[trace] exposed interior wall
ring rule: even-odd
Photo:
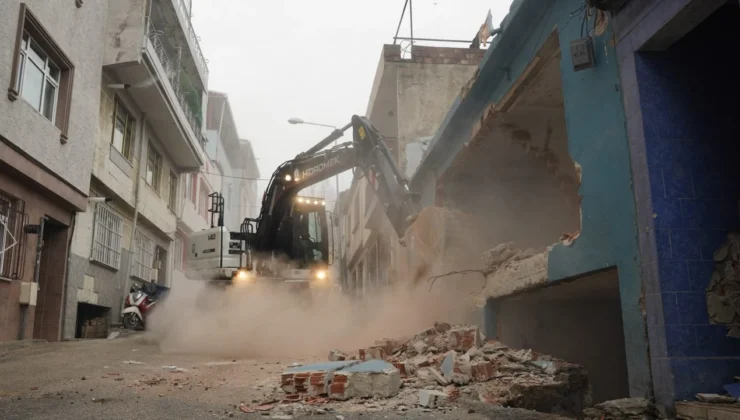
[[[527,348],[585,366],[588,372],[595,403],[629,396],[624,337],[622,331],[622,322],[617,269],[607,271],[571,281],[502,299],[493,305],[497,308],[498,334],[500,340],[513,348]]]
[[[740,36],[740,13],[736,3],[731,3],[716,12],[699,26],[665,51],[637,54],[636,68],[642,114],[654,227],[654,241],[657,252],[657,275],[660,283],[647,296],[651,334],[664,335],[666,348],[651,348],[651,352],[663,356],[672,370],[675,399],[691,398],[695,392],[722,392],[722,385],[733,381],[733,376],[740,371],[740,340],[726,337],[726,329],[721,325],[711,325],[708,318],[705,292],[713,268],[712,253],[725,239],[726,232],[739,230],[738,208],[740,168],[737,164],[740,146],[736,140],[740,125],[740,81],[736,67],[722,64],[716,60],[735,50]]]
[[[514,242],[514,247],[542,249],[558,241],[563,233],[580,231],[580,200],[577,190],[579,182],[575,164],[569,154],[558,57],[554,58],[514,101],[510,110],[496,115],[492,130],[472,142],[444,178],[443,186],[446,205],[467,212],[480,226],[481,252],[503,242]]]

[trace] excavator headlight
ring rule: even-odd
[[[314,199],[313,204],[315,204],[315,205],[319,203],[316,199],[315,201]]]
[[[298,203],[303,203],[304,201],[304,199],[303,198],[299,198],[297,199]]]
[[[290,174],[286,174],[285,177],[285,181],[289,182],[292,181],[292,176]]]
[[[324,201],[323,200],[321,204],[323,205],[321,206],[326,206],[326,202]]]
[[[317,280],[322,281],[326,280],[327,276],[327,274],[326,270],[319,270],[315,272],[315,277]]]
[[[234,272],[232,280],[236,283],[242,284],[250,282],[252,278],[252,273],[246,269],[242,268]]]

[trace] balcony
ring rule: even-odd
[[[124,2],[111,2],[108,13],[108,28],[104,66],[113,75],[116,82],[129,85],[127,92],[146,116],[146,121],[152,128],[157,138],[180,171],[196,171],[205,163],[202,128],[204,112],[202,108],[207,77],[207,67],[189,19],[184,19],[185,8],[181,0],[128,0]]]

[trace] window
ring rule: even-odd
[[[210,192],[208,188],[202,181],[201,183],[199,201],[199,213],[205,220],[209,220],[210,198],[209,199]]]
[[[353,201],[353,211],[351,216],[353,220],[353,226],[352,231],[354,232],[359,227],[360,217],[360,194],[358,189]]]
[[[66,144],[70,110],[74,68],[71,62],[56,44],[37,19],[30,11],[25,3],[21,3],[15,46],[15,52],[11,69],[11,80],[7,95],[12,102],[20,96],[36,110],[61,130],[60,140]]]
[[[123,219],[110,209],[102,204],[97,204],[95,210],[94,239],[91,259],[98,262],[115,269],[120,269],[121,253],[121,248],[123,225]]]
[[[177,197],[178,177],[174,172],[170,172],[169,179],[169,190],[168,205],[170,209],[174,211],[176,209],[177,201]]]
[[[26,237],[30,235],[24,234],[23,228],[28,222],[28,218],[24,211],[25,205],[24,201],[15,198],[4,192],[0,191],[0,277],[7,279],[18,280],[23,277],[26,245]]]
[[[150,281],[151,270],[153,266],[154,256],[154,244],[152,240],[137,230],[135,234],[135,248],[133,253],[132,268],[131,276],[146,281]]]
[[[185,174],[182,179],[183,179],[183,198],[191,202],[194,202],[192,191],[193,187],[193,176],[190,174]]]
[[[146,176],[145,181],[157,192],[159,192],[160,181],[160,177],[162,162],[162,157],[154,148],[150,142],[148,150],[146,172]]]
[[[24,32],[21,43],[17,86],[21,96],[33,107],[53,123],[55,119],[55,114],[57,103],[60,78],[60,70],[43,50],[38,43],[31,38],[28,34]]]
[[[186,255],[185,238],[179,235],[176,235],[174,246],[174,261],[175,269],[182,271],[184,271],[184,267],[186,267]]]
[[[133,152],[134,137],[136,121],[126,109],[119,99],[116,98],[114,107],[113,128],[111,143],[115,149],[123,155],[127,160],[131,161]]]

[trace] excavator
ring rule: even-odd
[[[312,185],[346,171],[359,169],[368,180],[399,238],[403,238],[409,225],[421,210],[419,195],[409,190],[408,182],[399,169],[382,135],[366,117],[354,115],[346,126],[336,130],[312,147],[280,165],[273,173],[263,197],[258,218],[245,218],[238,232],[229,231],[223,224],[224,198],[218,193],[211,194],[211,228],[191,234],[188,267],[188,277],[206,280],[211,284],[230,286],[271,283],[292,284],[297,287],[312,288],[333,283],[329,269],[332,261],[333,224],[323,198],[300,196],[300,191]],[[326,147],[352,129],[352,140],[327,149]]]

